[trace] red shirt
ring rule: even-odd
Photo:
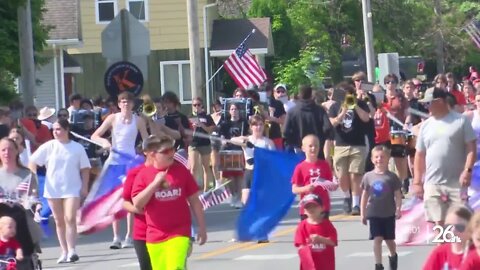
[[[452,251],[452,246],[449,242],[441,245],[434,248],[430,254],[423,267],[423,270],[443,270],[446,264],[448,265],[448,269],[455,270],[460,269],[461,263],[462,265],[463,254],[454,254]]]
[[[455,97],[455,98],[458,105],[463,106],[467,105],[467,103],[464,94],[458,90],[453,90],[449,92]]]
[[[20,244],[19,243],[15,238],[12,238],[5,242],[2,240],[0,240],[0,255],[7,256],[15,256],[16,252],[16,250],[21,248]]]
[[[336,247],[337,243],[337,232],[334,226],[328,219],[324,219],[321,223],[317,224],[311,224],[306,220],[301,221],[298,226],[296,232],[295,236],[294,243],[296,247],[304,246],[308,246],[311,250],[313,259],[315,264],[315,270],[335,270],[335,255],[334,246],[327,245],[321,244],[312,244],[310,238],[311,235],[315,234],[324,237],[328,238],[334,242]]]
[[[479,251],[478,251],[474,249],[470,250],[465,260],[466,261],[463,261],[460,268],[458,269],[463,270],[476,270],[480,269],[480,258]]]
[[[333,177],[331,169],[328,163],[324,160],[318,160],[314,163],[308,162],[304,160],[296,166],[292,178],[292,183],[299,187],[302,187],[313,183],[318,180],[323,181],[328,181],[332,182]],[[312,193],[320,197],[323,203],[324,211],[330,211],[330,199],[328,191],[321,187],[316,187]],[[300,214],[304,214],[304,210],[303,207],[300,207]],[[300,194],[301,200],[307,193]]]
[[[165,241],[173,237],[180,236],[191,237],[191,214],[187,199],[198,192],[198,187],[191,173],[181,164],[175,161],[168,169],[166,176],[166,180],[169,185],[166,189],[158,189],[144,208],[147,226],[146,235],[146,243],[156,243]],[[147,187],[154,179],[157,173],[166,170],[160,170],[150,166],[141,170],[138,174],[134,182],[132,190],[132,197],[134,197]]]
[[[391,114],[395,117],[399,119],[400,121],[405,122],[406,116],[406,110],[408,109],[409,105],[407,100],[404,96],[397,92],[395,95],[396,96],[388,97],[388,101],[387,104],[384,104],[385,108],[390,111]]]
[[[38,146],[52,139],[53,139],[53,137],[50,131],[47,126],[40,123],[40,121],[36,121],[26,118],[22,118],[21,121],[22,125],[34,136],[36,141],[38,145],[36,146],[32,146],[32,152],[36,150]]]
[[[375,143],[377,144],[381,144],[389,141],[390,139],[390,125],[389,120],[387,116],[387,114],[382,108],[378,108],[375,113],[374,117],[375,129]]]
[[[125,181],[123,185],[123,199],[126,201],[132,202],[132,190],[135,178],[141,170],[145,168],[145,164],[142,164],[128,171]],[[147,223],[146,225],[145,215],[141,214],[134,214],[133,233],[133,240],[141,240],[146,241],[146,235]]]

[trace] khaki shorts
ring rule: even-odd
[[[201,156],[210,155],[210,154],[212,150],[212,149],[211,145],[206,146],[189,146],[188,148],[189,154],[194,151],[199,153]]]
[[[365,167],[367,150],[366,146],[335,146],[333,159],[335,171],[338,176],[343,175],[350,173],[359,174],[363,174],[365,171]]]
[[[447,212],[450,207],[456,205],[463,205],[460,194],[460,187],[451,187],[444,185],[433,185],[425,184],[424,187],[424,200],[425,214],[427,221],[431,222],[435,222],[444,221],[446,217]]]

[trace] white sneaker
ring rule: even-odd
[[[57,263],[57,264],[66,263],[67,261],[67,254],[63,254],[58,258]]]
[[[133,246],[133,242],[132,238],[128,237],[126,238],[125,238],[124,242],[123,242],[121,247],[124,248],[132,248]]]
[[[114,239],[110,246],[110,249],[120,249],[122,245],[121,246],[121,241],[117,239]]]
[[[235,203],[234,206],[235,209],[241,209],[243,207],[243,203],[240,201],[239,201]]]

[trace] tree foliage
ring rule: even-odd
[[[272,21],[272,28],[275,47],[274,71],[277,81],[287,82],[294,87],[300,83],[310,80],[308,74],[316,74],[323,77],[332,77],[334,81],[342,80],[342,57],[346,51],[364,55],[364,37],[361,1],[355,0],[252,0],[249,17],[270,17]],[[468,36],[462,29],[469,20],[475,17],[480,20],[480,2],[473,0],[441,0],[441,20],[437,20],[434,10],[434,0],[371,0],[375,53],[398,52],[401,56],[418,55],[430,62],[436,61],[435,46],[435,34],[441,31],[444,42],[444,59],[447,70],[462,70],[466,65],[479,64],[478,50]],[[348,37],[348,48],[341,46],[342,35]],[[309,68],[314,62],[321,72],[312,72]]]
[[[17,11],[19,7],[25,4],[25,0],[2,0],[0,7],[0,64],[0,97],[1,102],[7,103],[13,99],[19,98],[15,91],[14,82],[14,78],[20,75],[20,56],[19,45],[18,28]],[[44,0],[35,0],[31,2],[32,24],[33,39],[35,55],[35,62],[39,64],[43,63],[44,59],[40,57],[39,53],[45,48],[46,44],[45,42],[48,37],[48,33],[49,27],[42,24],[42,15],[45,10],[43,8],[45,3]]]

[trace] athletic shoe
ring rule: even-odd
[[[120,249],[122,246],[121,241],[118,239],[114,239],[110,246],[110,249]]]
[[[79,260],[79,256],[75,253],[73,253],[68,257],[67,262],[68,262],[72,263],[77,261]]]
[[[58,259],[57,262],[57,264],[66,263],[67,261],[67,256],[66,254],[62,254]]]
[[[133,240],[131,238],[127,237],[128,238],[125,238],[124,242],[123,242],[121,247],[124,248],[132,248],[133,246]]]
[[[360,210],[359,206],[355,206],[352,208],[351,215],[354,216],[359,216],[360,214]]]
[[[345,214],[350,214],[352,211],[352,205],[351,207],[352,201],[351,197],[348,198],[344,198],[343,207],[343,211],[344,209]]]

